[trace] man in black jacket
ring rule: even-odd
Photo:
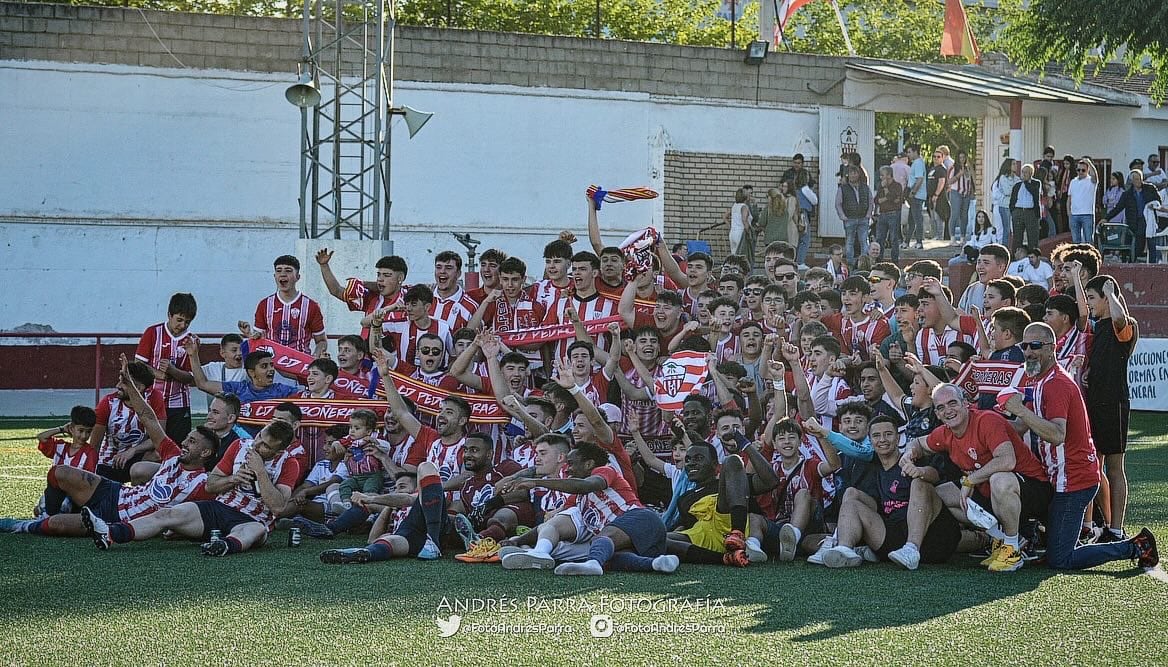
[[[1011,220],[1012,220],[1011,250],[1015,251],[1022,245],[1033,248],[1038,246],[1041,184],[1038,180],[1033,178],[1034,170],[1032,165],[1027,164],[1022,166],[1021,173],[1022,180],[1013,187],[1010,199]],[[1026,242],[1022,241],[1022,234],[1026,234]]]
[[[1147,246],[1149,263],[1159,263],[1160,257],[1153,239],[1146,236],[1146,225],[1144,215],[1144,207],[1151,202],[1160,202],[1161,198],[1155,187],[1151,185],[1143,183],[1143,175],[1139,169],[1131,169],[1129,176],[1129,186],[1122,194],[1115,207],[1106,213],[1104,222],[1109,222],[1112,217],[1123,211],[1126,223],[1136,238],[1136,253],[1142,253]],[[1136,261],[1133,255],[1132,262]]]

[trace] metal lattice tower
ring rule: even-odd
[[[302,109],[300,192],[300,237],[306,239],[351,237],[354,231],[359,239],[385,240],[389,238],[390,188],[390,131],[393,71],[394,0],[305,0],[303,18],[303,48],[302,75],[307,73],[322,97],[318,106]]]

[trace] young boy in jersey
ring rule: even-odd
[[[837,337],[845,354],[855,359],[868,360],[868,348],[872,345],[878,345],[891,334],[888,322],[879,311],[865,312],[871,288],[867,278],[860,276],[853,276],[844,280],[840,288],[841,312],[837,315],[825,316],[822,321]]]
[[[389,446],[374,435],[377,424],[377,414],[369,409],[357,409],[351,413],[348,437],[337,442],[344,452],[344,462],[350,476],[340,484],[339,491],[341,501],[347,508],[353,493],[359,491],[368,494],[380,492],[384,484],[384,468],[377,458],[366,454],[365,448],[370,445],[377,447],[383,451],[388,451]]]
[[[327,514],[338,515],[344,510],[340,496],[339,487],[350,476],[344,461],[347,450],[342,446],[333,446],[331,441],[324,449],[324,458],[316,463],[309,472],[306,478],[293,492],[290,498],[290,504],[294,506],[291,512],[284,512],[285,516],[300,514],[317,521],[322,521]],[[326,437],[336,442],[348,435],[349,428],[342,425],[336,425],[326,430]]]
[[[712,318],[708,342],[717,362],[729,361],[734,357],[738,346],[738,339],[734,331],[734,324],[738,309],[737,303],[728,297],[722,297],[711,302],[710,307]]]
[[[241,351],[243,339],[240,334],[230,333],[221,337],[219,350],[221,361],[215,361],[202,364],[203,373],[209,379],[221,382],[234,381],[243,381],[247,379],[246,371],[243,367],[243,359]],[[208,409],[215,396],[205,393]]]
[[[530,293],[532,301],[541,304],[546,311],[550,310],[567,292],[572,283],[570,276],[571,260],[574,253],[571,245],[561,239],[546,244],[543,254],[545,262],[544,278],[532,285]]]
[[[253,337],[265,337],[304,353],[310,353],[310,342],[313,347],[311,353],[318,357],[327,352],[327,340],[323,315],[318,303],[298,290],[297,284],[300,278],[300,261],[291,255],[282,255],[275,259],[273,265],[277,291],[258,302],[255,312],[254,323],[251,333]]]
[[[824,491],[821,479],[834,471],[840,463],[835,449],[829,446],[823,448],[826,461],[813,454],[805,457],[801,449],[803,430],[795,420],[783,417],[775,425],[772,431],[774,450],[772,466],[779,480],[777,487],[768,493],[774,511],[767,517],[764,546],[765,550],[783,562],[793,561],[805,534],[822,532]]]
[[[154,445],[147,436],[137,415],[130,407],[128,398],[120,388],[100,399],[95,409],[97,421],[90,437],[90,443],[98,452],[96,474],[122,483],[132,481],[130,472],[134,465],[148,457],[153,458]],[[145,363],[135,360],[127,364],[127,371],[136,390],[144,396],[156,415],[167,415],[167,408],[161,393],[154,390],[154,375]],[[166,423],[160,419],[164,429]]]
[[[191,366],[184,344],[189,332],[189,328],[197,313],[197,304],[193,295],[186,293],[175,293],[169,301],[166,321],[147,328],[141,336],[135,352],[136,359],[147,364],[153,372],[155,379],[155,390],[162,394],[167,409],[166,413],[165,426],[168,436],[177,442],[185,437],[191,426],[189,389]]]
[[[335,394],[331,387],[338,374],[338,368],[336,362],[326,358],[319,358],[310,363],[308,368],[305,381],[306,389],[300,393],[299,397],[304,398],[330,399],[335,398]]]
[[[64,425],[37,433],[38,450],[52,461],[53,466],[62,465],[75,467],[92,473],[96,469],[98,457],[97,451],[89,444],[90,437],[96,423],[97,416],[94,410],[86,406],[77,405],[70,410],[70,421]],[[34,516],[58,514],[63,511],[63,506],[67,499],[66,495],[58,489],[48,486],[38,504]]]

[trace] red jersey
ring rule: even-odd
[[[565,315],[566,309],[571,308],[576,312],[581,322],[588,322],[617,314],[618,302],[608,298],[598,293],[594,293],[591,297],[581,298],[574,295],[567,296],[554,303],[547,311],[544,323],[546,325],[568,324],[569,321]],[[556,358],[562,358],[566,356],[569,345],[575,342],[575,337],[554,342],[553,352]],[[606,334],[601,334],[593,337],[598,345],[607,349],[611,346],[610,336]]]
[[[444,482],[463,472],[463,449],[465,442],[465,436],[452,444],[443,443],[437,431],[430,427],[423,425],[417,435],[405,463],[414,467],[426,461],[438,468],[440,480]]]
[[[116,391],[103,397],[96,407],[97,424],[106,426],[106,433],[99,450],[98,464],[109,465],[116,454],[141,444],[148,438],[136,414],[131,408],[128,402],[120,398]],[[146,392],[144,397],[157,417],[166,418],[166,408],[161,393],[151,389]]]
[[[417,355],[417,344],[421,336],[428,333],[437,336],[442,340],[448,354],[453,351],[453,343],[449,326],[443,321],[430,316],[428,325],[424,329],[411,320],[396,321],[383,323],[382,334],[392,337],[397,350],[398,359],[416,366],[421,362]]]
[[[64,465],[85,470],[89,472],[94,472],[98,463],[98,453],[86,443],[75,451],[71,452],[71,442],[54,436],[46,440],[40,440],[37,447],[43,455],[52,460],[53,465]]]
[[[993,450],[1008,440],[1013,448],[1016,460],[1014,471],[1028,477],[1042,481],[1048,481],[1048,477],[1043,467],[1006,419],[996,412],[971,409],[969,413],[969,422],[963,436],[957,437],[949,427],[943,425],[933,430],[926,438],[927,449],[939,453],[947,453],[953,464],[966,473],[978,470],[993,458]],[[978,488],[985,497],[990,496],[989,483],[984,481]]]
[[[431,318],[444,322],[451,332],[456,332],[465,327],[479,306],[478,302],[468,296],[460,286],[454,293],[447,297],[438,296],[437,290],[429,312]]]
[[[968,315],[960,315],[960,331],[947,326],[939,336],[931,327],[925,327],[918,331],[915,341],[916,354],[924,365],[942,365],[948,353],[948,347],[955,342],[965,342],[977,347],[977,331],[981,324],[976,318]]]
[[[174,366],[187,372],[191,371],[190,362],[182,345],[185,338],[189,335],[189,331],[180,336],[176,337],[171,334],[165,323],[159,323],[145,330],[140,339],[135,354],[136,359],[144,362],[157,369],[164,358]],[[189,386],[168,377],[154,382],[154,390],[160,393],[167,408],[184,408],[190,406]]]
[[[215,499],[228,507],[236,510],[262,524],[269,530],[276,519],[254,488],[236,487],[221,494]],[[264,468],[275,486],[284,486],[291,489],[296,486],[300,473],[298,464],[288,451],[283,451],[272,460],[264,462]],[[227,450],[214,470],[225,476],[231,476],[241,467],[245,465],[246,457],[252,446],[252,441],[240,439],[233,443]]]
[[[612,286],[603,281],[599,276],[595,281],[596,290],[602,295],[619,303],[622,294],[627,282],[622,278],[621,282],[616,286]]]
[[[160,466],[148,482],[139,486],[123,486],[119,494],[118,509],[119,518],[123,521],[130,521],[151,514],[159,509],[176,505],[188,501],[207,500],[212,498],[205,490],[207,474],[202,467],[189,471],[180,464],[181,451],[171,438],[165,438],[158,448],[158,453],[162,460]]]
[[[385,297],[377,291],[369,290],[361,280],[354,278],[349,278],[346,282],[343,299],[349,310],[353,312],[362,312],[367,315],[371,315],[378,310],[399,303],[404,303],[405,285],[401,286],[393,296]],[[360,335],[367,340],[369,333],[369,327],[363,327]]]
[[[556,285],[549,279],[543,279],[531,285],[528,297],[533,301],[542,305],[546,310],[549,309],[568,294],[574,291],[574,283],[570,280],[562,287]]]
[[[460,490],[460,496],[463,506],[468,510],[482,507],[490,500],[496,496],[494,485],[502,479],[523,469],[524,468],[512,460],[505,460],[497,465],[481,474],[477,474],[464,482]]]
[[[817,501],[821,499],[824,492],[819,470],[821,460],[815,455],[801,459],[790,471],[783,466],[781,454],[775,453],[772,459],[772,466],[780,481],[778,487],[762,497],[770,507],[768,518],[781,524],[790,521],[794,509],[796,493],[806,489]],[[764,504],[760,499],[760,506]]]
[[[323,315],[318,303],[300,292],[289,302],[284,302],[277,292],[259,301],[256,308],[254,322],[256,328],[264,332],[269,339],[307,354],[311,354],[313,339],[324,334],[325,326]]]
[[[686,289],[681,292],[682,304],[682,308],[684,313],[688,314],[691,319],[697,319],[700,311],[698,295],[691,295],[692,287]]]
[[[592,470],[591,475],[601,477],[607,482],[607,487],[601,491],[584,494],[572,494],[565,505],[566,508],[578,507],[585,527],[594,535],[598,535],[602,529],[614,520],[630,510],[643,507],[629,483],[622,475],[610,466],[600,466]]]
[[[718,340],[714,352],[717,363],[735,360],[738,354],[740,340],[737,334],[732,332],[728,337]]]
[[[631,400],[622,392],[621,407],[622,415],[636,414],[639,418],[640,432],[647,437],[661,436],[669,434],[669,423],[663,419],[662,412],[652,398],[653,388],[649,388],[650,398],[646,400]],[[636,369],[631,367],[623,373],[630,385],[639,388],[645,387],[645,383]],[[662,459],[668,461],[671,457],[671,452],[661,452]],[[627,428],[622,428],[622,432],[626,432]]]
[[[869,360],[868,348],[872,345],[878,345],[891,334],[890,326],[887,320],[878,313],[869,314],[858,322],[840,313],[823,318],[823,322],[841,344],[842,353],[848,355],[859,354],[864,361]]]
[[[1073,325],[1065,334],[1057,339],[1055,347],[1058,365],[1070,374],[1075,383],[1081,387],[1086,373],[1086,361],[1089,357],[1094,335],[1091,330],[1081,331]],[[1083,357],[1083,362],[1076,371],[1070,370],[1076,357]]]
[[[1050,370],[1038,377],[1025,376],[1019,386],[1034,388],[1034,408],[1037,415],[1046,420],[1064,419],[1066,431],[1064,441],[1060,443],[1051,443],[1041,439],[1033,430],[1026,434],[1032,448],[1036,449],[1056,492],[1075,492],[1098,485],[1100,481],[1100,467],[1083,398],[1078,384],[1056,363]]]
[[[525,293],[513,304],[508,302],[504,297],[500,297],[487,305],[483,320],[484,327],[493,330],[498,333],[515,331],[534,328],[542,325],[546,318],[546,310],[543,304],[529,298]],[[529,350],[519,349],[533,367],[542,367],[542,359],[539,348]]]

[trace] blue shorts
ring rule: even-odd
[[[254,522],[259,523],[254,519],[215,500],[209,501],[195,501],[201,516],[204,529],[202,538],[209,541],[212,529],[221,531],[222,537],[226,538],[234,527],[246,523]]]
[[[95,515],[108,523],[113,523],[121,521],[118,509],[122,485],[109,479],[102,477],[100,483],[84,506],[89,508]]]
[[[626,512],[612,521],[609,526],[619,529],[629,537],[633,544],[633,551],[640,556],[654,558],[665,553],[666,549],[666,538],[667,530],[660,515],[655,511],[645,508],[635,508]]]

